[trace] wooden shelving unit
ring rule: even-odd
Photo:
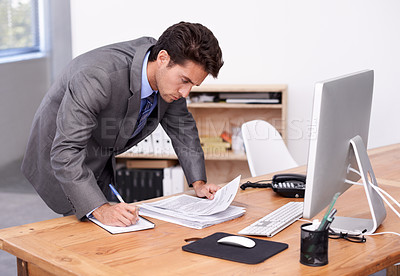
[[[221,93],[244,93],[273,92],[280,93],[281,102],[278,104],[241,104],[221,102],[193,102],[188,104],[189,109],[196,121],[200,136],[218,136],[224,131],[231,133],[233,127],[239,127],[244,123],[251,120],[258,119],[264,120],[270,122],[281,134],[284,139],[286,139],[287,85],[233,85],[203,85],[199,87],[194,87],[189,96],[191,98],[195,97],[201,94],[211,95]],[[223,183],[231,180],[239,174],[243,177],[251,177],[245,154],[238,154],[228,151],[229,152],[216,155],[205,154],[207,175],[209,181],[215,183]]]
[[[141,154],[127,153],[123,153],[119,155],[118,154],[118,158],[123,159],[133,159],[131,158],[140,159],[144,159],[163,160],[176,160],[178,159],[176,155],[170,155],[148,154]],[[244,154],[236,154],[231,151],[229,151],[225,153],[221,153],[217,155],[215,154],[205,154],[205,160],[236,160],[247,161],[246,155]]]
[[[230,104],[224,103],[190,103],[188,108],[201,108],[205,109],[212,108],[235,109],[282,109],[282,105],[280,104],[238,104],[228,103]]]
[[[264,120],[270,122],[281,134],[284,139],[286,139],[287,85],[236,85],[203,85],[199,87],[194,87],[192,91],[189,95],[190,99],[201,94],[211,95],[221,93],[244,93],[273,92],[280,93],[281,102],[278,104],[241,104],[221,102],[189,102],[188,107],[196,121],[200,136],[218,136],[224,131],[231,133],[233,127],[239,127],[244,123],[251,120],[258,119]],[[246,157],[245,153],[237,154],[231,151],[214,154],[205,154],[207,177],[209,182],[216,183],[224,183],[231,180],[239,174],[244,178],[250,176]],[[140,154],[124,153],[118,156],[119,160],[129,158],[148,160],[173,159],[177,159],[176,155],[150,155]]]

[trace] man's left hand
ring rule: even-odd
[[[210,183],[206,183],[203,181],[196,181],[192,183],[193,189],[194,187],[195,192],[198,197],[205,197],[211,200],[214,198],[214,194],[220,189],[220,187],[214,184]]]

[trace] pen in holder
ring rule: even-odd
[[[300,258],[300,262],[305,265],[312,266],[322,266],[328,264],[328,229],[318,230],[311,229],[312,223],[308,223],[301,226],[301,241]]]

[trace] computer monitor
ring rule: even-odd
[[[377,185],[366,150],[368,135],[372,101],[374,74],[373,70],[367,70],[320,82],[315,85],[314,100],[312,115],[312,130],[310,140],[303,217],[308,219],[312,218],[329,205],[336,193],[343,193],[353,184],[361,178],[371,212],[371,219],[336,217],[331,226],[332,230],[350,233],[373,233],[382,222],[387,214],[382,200],[371,185]]]

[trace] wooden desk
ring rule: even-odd
[[[268,240],[284,242],[290,244],[288,249],[257,265],[247,265],[190,253],[182,251],[181,247],[186,244],[184,238],[203,237],[219,231],[235,234],[241,229],[268,213],[291,200],[299,200],[279,197],[269,189],[247,189],[239,192],[233,204],[247,208],[246,214],[240,218],[200,230],[196,230],[153,219],[156,224],[155,229],[123,234],[112,235],[90,222],[78,222],[74,216],[66,217],[0,230],[0,248],[18,257],[19,275],[186,275],[195,274],[218,275],[343,275],[350,274],[367,275],[385,268],[400,261],[400,237],[392,235],[383,235],[368,237],[366,244],[357,244],[342,240],[329,240],[329,264],[318,268],[305,266],[299,263],[300,226],[303,222],[297,222]],[[388,171],[398,171],[400,144],[386,151],[382,149],[370,153],[371,160],[378,163],[378,167],[387,160],[397,162],[382,167],[383,173],[376,169],[375,174],[380,179],[385,179],[378,184],[398,200],[400,200],[400,190],[394,186],[384,185],[388,175],[390,184],[400,185],[400,178]],[[348,215],[365,217],[368,209],[362,187],[354,186],[340,197],[336,206],[341,215]],[[390,231],[400,231],[400,221],[391,210],[387,208],[387,217],[377,232]],[[304,167],[296,170],[304,171]],[[316,218],[322,218],[321,213]],[[268,179],[271,175],[263,176]]]

